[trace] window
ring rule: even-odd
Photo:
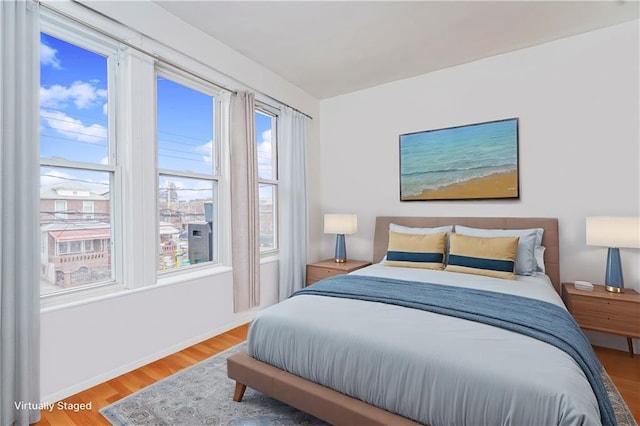
[[[73,241],[69,243],[69,253],[81,253],[82,251],[82,241]]]
[[[161,69],[157,77],[157,142],[159,241],[158,271],[173,270],[197,264],[217,261],[217,190],[219,175],[217,115],[218,107],[216,93],[212,88],[168,70]]]
[[[57,218],[62,219],[66,219],[67,217],[67,201],[65,200],[55,200],[54,215]]]
[[[94,201],[83,201],[83,218],[89,220],[94,219],[94,214],[93,216],[94,210]]]
[[[145,51],[111,39],[107,34],[122,35],[122,29],[114,28],[99,34],[100,18],[94,28],[41,9],[39,115],[40,141],[40,174],[41,295],[52,304],[89,296],[200,276],[227,261],[231,236],[226,225],[230,220],[228,170],[230,166],[227,124],[229,100],[223,88],[191,74],[189,69],[197,70],[199,75],[216,76],[207,66],[166,47],[158,46],[158,55],[165,53],[178,65],[173,66]],[[255,112],[257,137],[255,147],[259,160],[260,249],[263,254],[278,249],[278,185],[276,139],[277,109],[259,103]],[[159,273],[155,280],[147,278],[154,270]],[[143,35],[130,43],[143,44]]]
[[[40,41],[40,154],[40,223],[43,248],[41,256],[41,295],[54,294],[65,290],[114,282],[114,273],[111,255],[105,252],[113,239],[111,204],[116,176],[115,141],[109,104],[113,104],[113,95],[110,89],[116,66],[116,47],[84,31],[73,32],[68,28],[59,28],[44,19]],[[82,253],[93,249],[92,241],[86,241],[89,237],[103,239],[108,242],[100,256],[95,256],[89,263]],[[81,268],[85,268],[81,278],[77,271]],[[95,209],[101,212],[97,218]]]
[[[256,144],[258,167],[260,232],[260,252],[267,252],[278,249],[277,232],[277,187],[278,183],[277,170],[277,147],[276,122],[277,116],[266,106],[261,105],[256,108],[255,115],[256,137]]]
[[[66,254],[69,252],[68,243],[64,242],[58,244],[58,254],[63,255],[61,254]]]

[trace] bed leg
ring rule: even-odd
[[[234,393],[233,400],[240,403],[244,395],[246,389],[246,385],[236,381],[236,384]]]

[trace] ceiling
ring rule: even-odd
[[[157,4],[171,13],[276,73],[318,99],[322,99],[508,52],[639,18],[638,1],[456,1],[333,1],[173,1],[157,0]]]

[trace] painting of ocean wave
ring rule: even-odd
[[[469,199],[519,198],[518,169],[518,118],[502,120],[400,135],[400,200]]]

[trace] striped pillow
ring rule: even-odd
[[[389,242],[385,265],[431,269],[442,269],[444,266],[444,259],[447,233],[423,234],[408,234],[389,231]]]
[[[476,237],[453,233],[450,237],[450,245],[448,263],[445,269],[447,271],[475,274],[510,279],[515,279],[515,264],[519,237]]]

